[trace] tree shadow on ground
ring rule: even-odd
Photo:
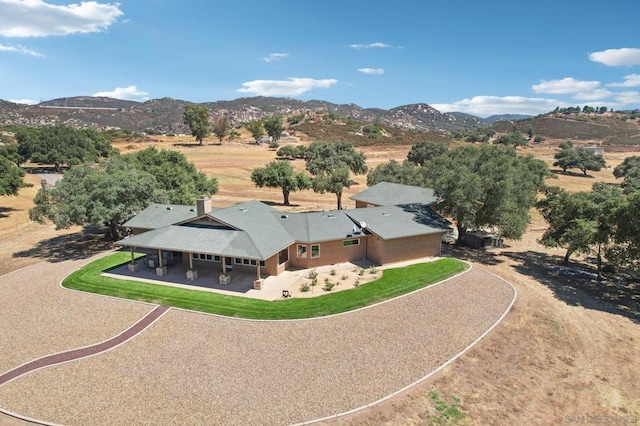
[[[452,257],[470,262],[486,265],[497,265],[504,262],[498,258],[500,254],[490,249],[477,249],[461,244],[446,244],[442,243],[442,253],[443,255]]]
[[[587,174],[581,173],[583,172],[577,173],[579,172],[564,171],[560,169],[552,169],[554,170],[550,170],[550,172],[566,176],[580,177],[589,179],[589,178],[593,179],[595,177],[594,176]]]
[[[70,260],[75,260],[86,259],[94,255],[113,248],[113,242],[105,238],[104,231],[93,227],[88,227],[82,231],[70,234],[55,237],[38,242],[33,248],[19,252],[14,253],[12,257],[25,257],[36,258],[55,263]]]
[[[616,276],[611,276],[601,280],[597,280],[593,271],[578,264],[572,264],[566,268],[560,266],[563,260],[561,256],[532,251],[522,252],[510,252],[506,251],[501,254],[519,263],[513,267],[516,271],[524,275],[529,276],[552,290],[557,298],[572,306],[580,306],[627,317],[636,323],[640,323],[640,285],[637,279],[620,274]]]
[[[191,148],[195,148],[207,146],[209,144],[205,144],[201,145],[197,142],[192,142],[194,143],[173,143],[172,146],[176,147]]]
[[[10,216],[7,214],[6,213],[14,211],[18,211],[16,209],[9,207],[4,207],[0,206],[0,218],[5,218]]]

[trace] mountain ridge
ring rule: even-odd
[[[50,100],[34,105],[23,105],[0,100],[0,125],[40,126],[58,124],[65,124],[74,127],[93,127],[101,129],[119,128],[135,132],[151,131],[162,134],[171,133],[188,133],[188,128],[182,123],[182,112],[187,101],[166,97],[140,102],[104,97],[77,96]],[[320,110],[366,122],[378,123],[403,129],[425,132],[440,132],[453,131],[464,128],[476,128],[485,124],[480,118],[469,115],[461,115],[441,112],[425,103],[419,103],[399,106],[388,110],[380,108],[364,108],[354,104],[335,104],[327,101],[317,100],[304,101],[290,98],[265,97],[259,96],[239,98],[231,101],[224,100],[198,103],[207,107],[213,116],[227,116],[233,126],[238,126],[254,119],[260,119],[274,115],[290,116],[316,112]]]

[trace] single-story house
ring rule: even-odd
[[[588,146],[577,148],[580,150],[595,153],[593,154],[598,155],[600,156],[604,155],[604,147],[600,146],[592,145],[594,146]]]
[[[212,208],[211,199],[202,195],[195,206],[153,204],[125,223],[129,236],[117,242],[119,246],[156,251],[160,269],[170,261],[188,265],[190,271],[204,262],[219,263],[223,274],[230,268],[242,270],[255,270],[259,281],[263,275],[278,275],[288,268],[311,268],[343,262],[367,260],[381,265],[394,262],[432,256],[440,254],[442,235],[450,229],[448,222],[428,206],[436,200],[431,190],[403,185],[383,183],[370,188],[351,198],[367,208],[299,213],[283,212],[258,201],[243,202],[227,208]]]

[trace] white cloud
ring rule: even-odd
[[[27,99],[10,99],[7,101],[17,104],[33,105],[39,102],[36,102],[38,101]]]
[[[622,48],[618,49],[610,49],[598,52],[589,53],[589,59],[592,61],[601,63],[610,66],[623,66],[640,65],[640,48]]]
[[[534,98],[515,96],[497,97],[499,96],[474,96],[476,97],[464,99],[450,104],[431,104],[431,106],[442,112],[461,112],[470,114],[481,117],[487,117],[492,115],[505,114],[518,114],[535,115],[548,112],[553,110],[558,106],[562,107],[570,105],[554,99]]]
[[[381,48],[389,48],[393,47],[393,46],[380,42],[373,42],[375,43],[365,44],[352,44],[348,46],[355,49]]]
[[[123,88],[118,87],[112,91],[108,91],[98,92],[92,95],[98,97],[107,97],[125,100],[138,101],[145,101],[149,99],[149,93],[139,90],[135,85],[130,85],[130,86]]]
[[[532,86],[532,90],[536,93],[559,94],[564,94],[585,93],[590,92],[598,88],[600,85],[600,81],[585,81],[577,80],[571,77],[558,80],[543,80],[538,84]]]
[[[332,79],[325,79],[319,80],[308,78],[289,78],[286,80],[256,80],[242,83],[243,88],[236,90],[241,93],[251,93],[260,96],[296,96],[301,95],[315,88],[329,88],[338,82],[338,80]]]
[[[631,104],[640,104],[640,92],[634,91],[624,92],[616,93],[614,97],[618,103],[624,106]]]
[[[0,42],[0,52],[14,52],[26,54],[32,56],[38,57],[42,57],[43,55],[37,52],[20,45],[4,45]]]
[[[365,74],[372,75],[380,75],[384,74],[385,70],[381,68],[359,68],[358,71]]]
[[[272,62],[287,58],[289,57],[289,54],[285,53],[271,53],[266,57],[262,59],[267,62]]]
[[[104,31],[111,25],[115,23],[117,18],[123,14],[118,3],[110,4],[102,4],[95,1],[83,1],[78,4],[60,5],[49,4],[42,0],[0,0],[0,35],[7,37],[33,37],[58,36],[79,33],[88,33]]]
[[[605,85],[608,87],[640,87],[640,74],[629,74],[631,75],[626,75],[624,78],[624,82],[620,83],[612,83]]]
[[[613,92],[603,89],[594,89],[594,90],[583,92],[576,93],[573,97],[574,99],[591,101],[596,100],[601,100],[612,96]]]

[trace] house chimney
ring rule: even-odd
[[[196,205],[197,209],[196,209],[198,217],[202,216],[210,212],[212,208],[211,203],[211,199],[207,196],[205,195],[201,195],[196,201]]]

